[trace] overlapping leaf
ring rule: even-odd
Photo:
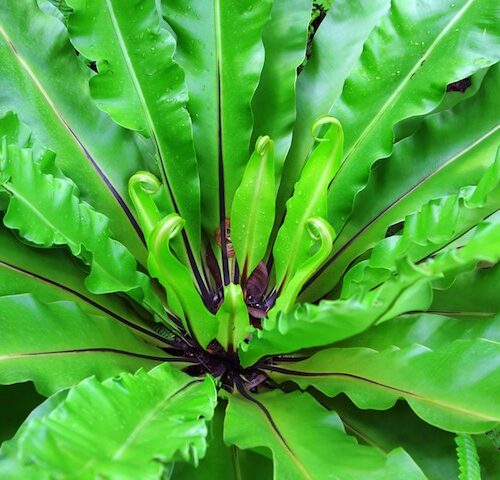
[[[388,228],[418,209],[430,199],[456,193],[462,187],[476,184],[494,160],[500,139],[498,112],[500,101],[494,93],[500,78],[500,65],[494,65],[489,71],[477,95],[459,104],[453,109],[428,117],[414,135],[398,143],[391,157],[378,162],[372,171],[368,186],[357,196],[353,211],[347,223],[338,232],[333,256],[317,274],[318,278],[306,293],[306,299],[312,301],[329,292],[339,281],[343,273],[355,259],[384,237]]]
[[[332,117],[324,117],[315,124],[314,129],[318,130],[326,124],[327,129],[324,136],[318,138],[318,143],[311,154],[301,174],[300,178],[295,185],[293,194],[286,204],[286,214],[282,225],[279,230],[273,247],[276,275],[276,288],[281,289],[292,277],[300,267],[310,256],[313,242],[307,228],[307,223],[313,216],[326,220],[327,214],[327,207],[326,203],[328,186],[338,170],[341,162],[343,147],[343,129],[339,122]]]
[[[433,351],[425,347],[417,345],[402,349],[395,347],[380,351],[364,348],[333,348],[322,351],[303,361],[278,367],[279,373],[272,376],[280,381],[293,380],[303,388],[313,386],[330,397],[344,391],[359,408],[386,409],[394,405],[398,398],[404,398],[418,415],[427,422],[445,430],[462,432],[479,433],[489,430],[500,420],[500,409],[495,399],[495,393],[500,386],[500,344],[487,340],[477,339],[473,340],[458,340]]]
[[[275,319],[266,319],[263,323],[263,330],[257,331],[257,335],[247,344],[243,344],[240,357],[244,365],[250,365],[265,355],[293,352],[300,349],[331,344],[360,333],[375,323],[388,320],[408,311],[425,311],[432,303],[431,281],[446,274],[455,275],[474,266],[480,260],[496,263],[500,258],[500,223],[484,223],[467,245],[461,248],[445,250],[434,257],[418,265],[412,264],[406,259],[398,265],[397,274],[376,288],[357,292],[356,296],[345,300],[323,301],[318,305],[302,304],[289,313],[280,315]]]
[[[85,312],[94,315],[104,315],[130,327],[139,335],[144,335],[150,342],[165,345],[161,336],[155,333],[154,323],[143,318],[147,313],[142,311],[136,306],[137,311],[132,310],[129,303],[115,295],[98,295],[90,293],[85,286],[84,280],[86,273],[77,262],[71,259],[68,254],[60,249],[43,249],[27,247],[6,229],[2,227],[0,231],[0,296],[31,293],[44,303],[49,303],[57,301],[68,301],[76,303]]]
[[[178,260],[171,250],[170,243],[183,227],[184,222],[177,214],[171,214],[164,218],[155,228],[149,237],[150,255],[148,261],[148,268],[152,275],[159,280],[169,294],[174,296],[179,305],[181,318],[185,329],[204,348],[215,338],[217,327],[215,316],[206,308],[194,285],[192,277],[187,267]]]
[[[224,437],[227,444],[234,444],[243,449],[261,447],[271,450],[274,462],[274,480],[295,479],[299,480],[332,479],[358,480],[359,478],[374,479],[394,478],[425,479],[424,475],[403,450],[397,449],[386,455],[371,447],[358,445],[354,438],[346,434],[338,416],[317,403],[309,394],[297,392],[286,394],[278,390],[255,396],[247,393],[243,396],[230,396],[226,415]]]
[[[86,281],[87,288],[94,293],[125,292],[152,311],[162,316],[163,308],[160,301],[152,291],[148,278],[137,270],[136,261],[130,252],[121,244],[110,236],[107,218],[79,199],[71,182],[41,172],[40,166],[33,159],[33,151],[29,149],[21,149],[14,144],[7,146],[5,139],[0,156],[0,183],[10,196],[8,208],[3,222],[9,228],[18,230],[22,236],[31,242],[44,247],[56,245],[67,245],[74,255],[80,256],[92,267]]]
[[[389,410],[362,410],[357,407],[343,395],[331,398],[319,394],[321,403],[337,413],[345,426],[346,432],[356,437],[361,443],[373,446],[384,452],[388,452],[394,448],[401,447],[407,452],[422,470],[428,479],[441,480],[455,479],[458,475],[454,438],[454,434],[436,428],[421,420],[402,400]]]
[[[356,63],[368,36],[390,7],[390,0],[374,0],[367,2],[356,0],[336,0],[334,9],[330,10],[320,25],[313,40],[311,56],[297,80],[297,116],[294,127],[292,143],[283,171],[277,209],[279,221],[282,217],[286,201],[291,193],[314,142],[314,138],[310,133],[311,126],[320,116],[330,113],[335,116],[335,111],[331,111],[331,107],[339,97],[346,79]]]
[[[0,382],[6,384],[32,380],[42,394],[49,394],[74,384],[90,375],[95,375],[101,379],[116,375],[123,371],[134,371],[143,366],[151,367],[168,358],[162,351],[144,342],[132,334],[129,329],[106,316],[85,313],[77,304],[67,301],[44,304],[29,294],[0,297],[0,326],[2,334],[0,340]]]
[[[171,33],[160,26],[160,17],[154,0],[144,0],[139,7],[135,0],[68,0],[68,4],[74,11],[67,22],[71,39],[76,48],[88,58],[97,61],[98,75],[92,77],[90,84],[91,93],[98,106],[110,115],[119,124],[150,136],[159,159],[159,167],[175,209],[186,220],[186,230],[196,254],[200,244],[199,181],[192,137],[190,117],[186,109],[188,96],[182,69],[174,62],[175,40]]]
[[[68,5],[65,0],[36,0],[41,10],[58,18],[64,23],[66,23],[72,11],[72,10]]]
[[[266,457],[249,450],[243,450],[239,449],[235,446],[225,446],[223,439],[224,408],[218,407],[210,426],[209,436],[207,440],[208,444],[207,454],[200,462],[197,467],[187,463],[176,463],[174,469],[172,476],[173,480],[213,480],[214,477],[226,480],[253,480],[257,474],[262,479],[271,478],[272,474],[272,461]]]
[[[452,109],[462,102],[469,99],[477,93],[481,87],[485,76],[491,68],[495,68],[495,66],[490,67],[486,67],[461,80],[447,85],[446,91],[440,103],[428,114],[415,117],[411,117],[403,121],[398,123],[394,126],[395,144],[415,133],[420,127],[425,119],[429,116],[448,110]]]
[[[258,84],[264,61],[264,50],[262,36],[264,26],[269,19],[272,4],[272,0],[217,0],[213,1],[197,0],[188,3],[183,0],[162,0],[163,15],[176,34],[177,43],[176,60],[184,68],[189,92],[188,108],[193,119],[194,139],[200,170],[203,227],[211,234],[221,223],[221,214],[228,218],[234,193],[240,182],[249,156],[252,131],[252,118],[251,101]]]
[[[33,135],[28,126],[22,123],[19,119],[18,115],[11,111],[7,111],[0,119],[0,136],[5,139],[7,145],[14,144],[21,148],[29,148],[33,150],[33,157],[42,172],[60,178],[65,178],[69,181],[73,181],[65,176],[55,162],[55,154],[41,145]],[[75,193],[80,193],[75,184]]]
[[[490,268],[481,268],[459,275],[451,285],[449,283],[442,288],[436,288],[434,292],[434,296],[430,311],[441,313],[459,318],[463,316],[472,317],[493,316],[495,313],[500,312],[500,298],[498,294],[497,288],[500,283],[500,264]]]
[[[500,149],[495,161],[486,172],[477,187],[462,188],[458,194],[431,200],[422,207],[420,211],[407,217],[401,234],[391,236],[379,242],[372,251],[370,258],[357,264],[344,275],[341,297],[348,298],[356,294],[356,289],[370,289],[389,278],[396,268],[397,262],[403,258],[407,258],[414,263],[438,251],[444,246],[448,245],[455,238],[472,229],[485,218],[500,207]]]
[[[71,390],[66,399],[47,415],[28,424],[20,436],[19,445],[21,458],[35,463],[59,478],[74,478],[75,471],[83,478],[109,477],[114,478],[129,478],[138,476],[145,479],[159,478],[167,463],[177,460],[196,462],[205,455],[207,430],[206,423],[212,418],[216,402],[216,392],[212,378],[195,379],[164,364],[148,372],[141,370],[134,375],[126,374],[100,382],[93,378],[87,379]]]
[[[263,32],[263,40],[265,52],[265,59],[258,87],[252,100],[253,122],[252,144],[261,135],[269,135],[275,144],[275,156],[277,179],[281,176],[284,161],[290,147],[294,123],[296,115],[295,102],[295,86],[297,79],[297,69],[305,58],[307,33],[313,2],[309,0],[274,0],[269,21],[266,25]]]
[[[360,408],[389,409],[402,397],[424,421],[454,432],[485,432],[500,420],[495,394],[499,389],[498,296],[491,286],[496,281],[500,256],[499,163],[480,180],[498,148],[498,65],[490,68],[477,95],[477,84],[457,101],[442,97],[447,83],[486,69],[499,58],[496,0],[337,1],[319,28],[312,46],[312,56],[298,80],[297,120],[278,198],[278,224],[282,222],[285,201],[309,156],[278,239],[270,279],[277,282],[280,295],[260,328],[250,329],[245,287],[232,284],[235,262],[223,254],[224,302],[213,315],[220,294],[207,291],[201,269],[200,215],[207,243],[213,243],[214,229],[225,224],[233,203],[240,210],[228,225],[243,278],[264,258],[274,215],[274,173],[268,164],[264,176],[247,156],[259,134],[269,134],[277,140],[278,172],[289,146],[293,120],[296,67],[302,59],[310,0],[192,0],[6,0],[0,11],[0,105],[14,109],[51,151],[45,150],[11,112],[0,120],[0,136],[5,138],[0,157],[0,208],[6,225],[30,243],[45,247],[65,245],[91,267],[87,283],[64,251],[46,254],[17,244],[10,232],[0,229],[0,362],[1,382],[34,380],[39,390],[47,394],[95,373],[69,393],[57,395],[21,428],[15,439],[0,450],[1,478],[133,478],[185,477],[193,478],[269,476],[272,456],[275,479],[426,478],[408,455],[387,438],[394,430],[398,446],[407,444],[420,460],[431,448],[418,450],[398,428],[372,429],[369,421],[346,426],[354,436],[374,446],[360,446],[343,427],[327,398],[345,392]],[[168,345],[141,317],[150,314],[110,296],[85,292],[125,292],[154,313],[165,317],[165,310],[133,258],[145,264],[145,243],[150,250],[149,272],[164,284],[170,303],[190,337],[207,351],[189,345],[185,353],[211,371],[224,366],[226,380],[235,381],[222,426],[223,408],[215,417],[212,453],[196,468],[207,447],[207,422],[213,417],[217,394],[212,377],[193,378],[170,367],[184,367],[186,358],[172,356],[134,336],[135,332]],[[166,188],[147,198],[153,212],[141,234],[126,201],[125,179],[157,155]],[[261,378],[217,354],[214,336],[231,355],[235,344],[243,368],[254,364],[279,382],[292,380],[312,393],[246,390]],[[317,152],[309,154],[314,142],[309,129],[319,115],[340,117],[348,140],[344,166],[339,146],[319,121]],[[463,441],[459,449],[462,475],[478,473],[477,459]],[[305,299],[321,299],[337,285],[332,300],[292,307],[306,281]],[[183,225],[187,221],[186,253],[168,244]],[[439,468],[455,473],[446,460],[423,462],[431,478]],[[115,126],[89,102],[88,84],[99,107],[132,133]],[[118,372],[152,367],[166,361],[156,369],[109,379]],[[65,18],[51,6],[67,4],[75,11]],[[419,128],[413,136],[399,143],[390,159],[394,137],[402,138]],[[67,21],[78,60],[62,25]],[[351,264],[351,270],[340,293],[340,279]],[[327,218],[341,232],[336,242]],[[202,171],[199,187],[195,151]],[[305,229],[322,226],[328,235]],[[253,190],[251,180],[266,178]],[[244,194],[233,202],[239,184]],[[328,207],[326,189],[333,180]],[[333,256],[311,277],[333,251]]]
[[[143,167],[142,159],[132,136],[116,125],[92,103],[88,89],[88,82],[91,71],[83,68],[75,53],[63,24],[56,18],[40,11],[34,0],[25,1],[9,0],[0,4],[0,103],[3,111],[13,109],[29,127],[42,144],[56,153],[59,167],[80,187],[83,198],[108,217],[114,235],[131,250],[138,260],[145,265],[146,253],[139,228],[127,199],[127,181],[132,174]],[[32,39],[37,39],[35,47]]]
[[[481,338],[500,343],[500,315],[481,315],[477,314],[463,315],[453,317],[451,313],[447,316],[429,313],[407,314],[369,329],[360,334],[341,342],[336,346],[345,347],[364,347],[379,350],[383,350],[395,346],[399,348],[407,348],[415,344],[422,345],[432,350],[437,349],[452,341],[461,339],[470,340]]]
[[[0,475],[2,479],[9,480],[17,480],[21,478],[36,478],[40,480],[50,480],[49,472],[39,466],[32,464],[23,464],[18,457],[19,448],[18,441],[22,433],[26,428],[30,421],[47,415],[55,409],[67,396],[68,390],[60,390],[40,404],[39,406],[32,411],[20,427],[14,437],[10,440],[2,444],[0,448]]]
[[[493,64],[500,58],[498,47],[499,26],[496,0],[428,0],[417,5],[403,0],[396,0],[392,2],[390,15],[386,16],[367,41],[357,69],[348,78],[339,101],[334,105],[333,110],[345,128],[345,160],[332,185],[329,196],[329,218],[334,228],[340,227],[350,213],[355,196],[366,184],[372,163],[392,152],[393,125],[406,118],[427,113],[438,104],[444,93],[446,84],[466,77],[475,71]]]
[[[407,311],[427,307],[431,300],[428,287],[430,280],[428,273],[408,265],[400,265],[399,276],[371,291],[366,292],[361,296],[346,300],[322,301],[318,305],[306,304],[297,305],[290,313],[278,314],[274,319],[264,319],[263,330],[258,330],[248,344],[242,344],[239,356],[243,365],[249,366],[264,356],[290,353],[305,348],[327,345],[340,341],[362,332],[382,318],[397,303],[400,309]]]

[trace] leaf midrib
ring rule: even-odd
[[[223,116],[222,114],[223,110],[222,101],[223,97],[222,93],[223,89],[222,64],[222,42],[220,4],[220,0],[214,0],[214,32],[215,36],[216,58],[215,57],[218,88],[218,96],[217,100],[218,104],[218,116],[217,123],[219,127],[219,142],[218,147],[219,151],[222,150],[222,144],[221,140],[223,136]]]
[[[119,349],[110,347],[89,347],[87,348],[79,348],[63,350],[39,351],[20,353],[12,353],[0,355],[0,362],[5,361],[14,360],[55,356],[75,355],[84,354],[113,354],[134,357],[159,362],[173,361],[171,357],[162,357]]]
[[[279,373],[292,376],[296,376],[300,378],[312,378],[316,377],[320,378],[329,377],[341,377],[342,379],[368,384],[369,387],[376,388],[380,388],[399,393],[404,399],[407,395],[415,400],[434,405],[438,407],[463,414],[472,418],[477,418],[483,421],[495,422],[499,422],[500,418],[490,417],[468,409],[447,403],[431,397],[426,397],[420,394],[382,383],[354,374],[338,372],[323,372],[313,371],[309,372],[288,370],[280,367]]]
[[[130,446],[136,439],[149,423],[151,423],[159,412],[175,397],[185,393],[191,386],[204,382],[200,378],[189,382],[169,395],[162,399],[148,412],[132,431],[124,442],[115,452],[112,457],[112,461],[116,461],[122,458]]]
[[[3,188],[12,193],[19,200],[26,205],[29,209],[33,211],[35,215],[51,229],[60,234],[62,238],[66,239],[66,243],[71,249],[71,245],[76,246],[79,253],[81,252],[81,246],[85,247],[85,243],[81,241],[73,240],[69,237],[61,232],[58,228],[54,226],[52,222],[27,199],[22,195],[10,184],[3,184]],[[99,267],[99,272],[102,277],[106,276],[114,282],[114,284],[119,286],[119,290],[127,293],[133,291],[134,289],[141,288],[140,284],[133,286],[123,283],[118,277],[111,274],[108,268],[97,261],[98,256],[91,252],[92,256],[92,263]],[[148,303],[145,297],[142,302],[142,304],[151,310],[155,311],[154,307]],[[110,242],[114,240],[109,237]],[[80,209],[81,204],[79,206]]]
[[[440,42],[449,32],[452,28],[463,16],[469,9],[475,0],[468,0],[468,2],[464,5],[441,31],[422,56],[418,60],[402,81],[382,106],[375,116],[368,124],[344,156],[344,161],[341,165],[337,174],[339,174],[342,169],[348,162],[349,158],[353,156],[357,148],[371,132],[375,127],[379,120],[398,98],[403,90],[421,66],[422,62],[426,61]]]
[[[158,134],[154,123],[140,82],[137,76],[132,60],[129,55],[127,46],[115,14],[111,0],[105,0],[106,8],[114,31],[118,42],[120,52],[127,68],[135,90],[138,97],[144,114],[150,131],[155,139],[155,144],[163,165],[163,157],[160,145]]]
[[[471,151],[485,140],[491,136],[500,129],[500,125],[496,125],[495,127],[488,131],[478,139],[471,144],[461,150],[426,176],[397,198],[389,205],[381,211],[369,222],[352,237],[337,253],[337,257],[360,236],[373,226],[379,219],[389,211],[390,211],[403,201],[411,194],[420,187],[438,174],[458,159]]]
[[[145,335],[150,336],[156,340],[163,341],[165,344],[163,337],[150,329],[138,324],[113,310],[108,306],[102,304],[82,293],[68,286],[51,279],[30,271],[26,270],[20,266],[11,264],[0,258],[0,269],[4,268],[13,272],[31,279],[35,282],[52,287],[55,289],[70,295],[94,308],[100,313],[97,314],[108,316],[132,329],[136,330]]]
[[[58,233],[61,237],[65,239],[67,245],[76,247],[78,254],[81,252],[81,246],[85,246],[83,242],[73,240],[65,234],[58,228],[33,204],[9,183],[2,186],[13,195],[13,197],[22,202],[29,209],[44,223],[54,232]],[[116,282],[118,278],[109,274],[107,268],[102,266],[96,260],[96,256],[92,253],[92,262],[99,266],[101,273],[105,273],[108,277],[113,279]],[[121,291],[126,292],[131,290],[129,285],[126,285],[119,281]]]
[[[155,151],[157,152],[159,159],[158,165],[161,173],[161,176],[176,213],[180,214],[178,202],[168,176],[166,159],[168,155],[164,150],[162,141],[156,126],[143,90],[132,61],[131,57],[128,53],[128,49],[113,8],[112,0],[105,0],[106,7],[118,42],[120,51],[140,102],[149,130]],[[199,260],[192,250],[191,240],[188,234],[183,230],[181,234],[183,246],[191,269],[197,281],[198,286],[203,292],[206,288],[198,271],[198,262]]]
[[[306,480],[314,480],[314,479],[305,466],[299,459],[292,450],[286,443],[283,438],[281,433],[273,419],[271,413],[267,407],[263,404],[249,395],[248,397],[245,395],[246,398],[250,400],[256,405],[259,412],[264,418],[266,422],[270,427],[271,432],[278,442],[282,447],[289,455],[293,462],[297,467],[303,474]]]
[[[485,133],[481,137],[462,149],[441,165],[411,187],[398,197],[390,204],[377,213],[373,219],[357,230],[357,232],[346,241],[316,273],[305,285],[303,290],[309,288],[320,276],[324,274],[326,270],[337,262],[337,261],[356,241],[359,238],[375,225],[377,221],[387,213],[393,209],[403,201],[416,190],[429,181],[436,175],[449,166],[458,159],[471,151],[485,140],[494,134],[500,129],[500,125],[497,125]],[[334,247],[337,240],[339,239],[347,223],[345,223],[339,231],[334,242]]]
[[[14,57],[24,70],[48,105],[61,125],[68,133],[72,140],[76,143],[77,149],[81,151],[84,157],[89,161],[100,180],[118,203],[119,209],[123,211],[135,232],[143,242],[141,231],[132,213],[121,195],[116,189],[92,155],[80,140],[59,111],[53,101],[24,58],[22,57],[12,41],[0,24],[0,34],[6,42]]]

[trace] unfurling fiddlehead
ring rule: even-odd
[[[192,333],[202,346],[206,347],[215,336],[216,325],[214,316],[206,308],[200,295],[194,284],[190,270],[178,260],[171,250],[170,242],[184,228],[184,220],[176,214],[170,214],[161,220],[156,226],[149,237],[149,247],[150,253],[148,261],[148,268],[152,275],[157,278],[167,291],[167,295],[173,296],[182,310],[184,326],[187,332]]]
[[[140,223],[142,231],[147,239],[150,234],[161,219],[160,213],[154,201],[153,196],[159,191],[161,184],[157,177],[150,173],[143,171],[139,171],[130,178],[128,186],[129,193]]]
[[[313,217],[306,222],[306,227],[309,235],[315,243],[312,247],[317,249],[296,271],[293,277],[279,296],[275,306],[269,313],[269,318],[266,322],[272,322],[277,312],[288,312],[293,306],[304,284],[314,273],[328,257],[331,252],[335,233],[332,227],[326,220],[317,217]]]

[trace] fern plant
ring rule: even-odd
[[[0,449],[1,479],[250,479],[436,479],[494,477],[497,459],[491,434],[500,418],[499,276],[500,242],[500,96],[500,14],[497,0],[338,0],[317,5],[310,0],[3,0],[0,4],[0,364],[2,439],[13,435]],[[38,405],[23,423],[24,403]]]

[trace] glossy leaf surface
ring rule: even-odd
[[[292,144],[285,163],[278,202],[278,217],[283,216],[285,203],[291,192],[314,142],[314,137],[309,133],[312,125],[320,117],[330,113],[335,116],[335,112],[331,111],[331,107],[341,94],[345,80],[355,65],[362,51],[363,45],[370,33],[390,7],[390,0],[375,0],[368,2],[360,0],[337,0],[320,25],[315,35],[310,58],[297,80],[297,116],[293,132]]]
[[[307,231],[306,223],[311,217],[327,218],[326,198],[328,186],[339,168],[342,155],[343,141],[343,132],[340,123],[332,117],[325,117],[317,122],[313,128],[313,134],[326,124],[327,131],[323,136],[318,138],[318,143],[308,160],[294,189],[293,196],[287,201],[285,219],[278,233],[273,251],[276,273],[276,285],[279,290],[290,279],[304,261],[310,256],[311,240]]]
[[[0,6],[0,99],[3,109],[14,109],[42,143],[57,154],[59,166],[79,185],[85,199],[110,218],[113,232],[136,256],[142,263],[146,261],[146,253],[140,231],[127,199],[126,188],[128,178],[142,166],[140,154],[131,136],[108,120],[91,102],[88,87],[89,74],[83,71],[70,43],[66,29],[59,20],[40,11],[33,0],[26,1],[9,0]],[[38,42],[33,46],[34,37]]]
[[[175,49],[175,41],[170,32],[160,27],[160,17],[154,0],[139,1],[133,0],[69,0],[68,4],[73,10],[68,23],[69,33],[74,46],[88,58],[97,61],[98,74],[90,80],[90,91],[98,106],[109,114],[117,123],[150,136],[159,159],[159,168],[176,209],[186,222],[186,229],[196,251],[199,251],[199,183],[191,129],[191,121],[186,109],[187,93],[182,70],[172,59]]]
[[[211,378],[195,379],[173,369],[168,365],[162,365],[148,373],[142,370],[133,375],[125,373],[119,377],[100,382],[93,378],[85,380],[70,391],[66,399],[49,414],[30,423],[21,434],[19,441],[21,456],[24,460],[32,459],[36,463],[57,473],[60,478],[71,478],[75,471],[85,478],[104,476],[123,478],[133,476],[134,472],[141,471],[143,479],[158,478],[168,462],[176,459],[196,462],[205,455],[207,429],[205,422],[211,419],[216,401],[214,385]],[[92,437],[99,431],[100,442],[95,442]],[[49,437],[49,442],[39,441]]]
[[[320,271],[321,277],[307,293],[307,299],[314,299],[328,292],[337,283],[350,263],[385,236],[387,229],[418,209],[431,198],[454,194],[462,187],[476,184],[495,158],[500,138],[498,115],[500,104],[497,96],[491,93],[500,78],[500,67],[496,65],[490,69],[478,94],[449,110],[427,117],[414,135],[396,144],[392,156],[375,164],[368,185],[357,197],[352,214],[343,228],[339,229],[333,256]],[[463,129],[465,123],[469,128]]]
[[[177,35],[177,46],[176,59],[186,72],[186,80],[190,94],[188,108],[193,119],[194,138],[197,156],[199,160],[202,197],[202,221],[206,230],[211,233],[221,224],[221,210],[224,217],[229,215],[233,195],[240,182],[249,156],[252,127],[251,101],[258,84],[264,61],[264,48],[261,36],[265,25],[269,18],[272,4],[271,0],[244,0],[237,2],[230,0],[218,0],[212,1],[196,0],[188,4],[182,0],[162,0],[164,17]]]
[[[218,324],[218,330],[216,338],[220,344],[224,347],[226,351],[238,350],[240,344],[253,329],[249,324],[249,316],[241,287],[231,283],[224,288],[224,302],[217,312],[216,317]]]
[[[358,445],[353,437],[348,436],[345,432],[338,416],[317,404],[309,394],[296,392],[288,394],[276,391],[255,397],[248,394],[247,398],[239,396],[230,396],[225,425],[225,441],[240,448],[265,447],[272,451],[274,462],[274,478],[278,480],[288,478],[312,480],[317,478],[332,479],[341,478],[356,480],[360,477],[378,479],[402,476],[413,479],[421,479],[425,478],[408,455],[401,450],[395,450],[387,456],[372,448]],[[315,445],[314,449],[309,447]]]
[[[329,191],[330,219],[334,227],[341,226],[351,211],[354,197],[365,186],[371,164],[376,160],[389,155],[392,150],[392,128],[394,124],[409,117],[429,112],[439,102],[448,83],[466,77],[478,69],[486,67],[498,61],[500,55],[496,47],[498,39],[497,5],[495,1],[462,0],[453,2],[446,0],[438,1],[430,0],[417,5],[403,1],[393,1],[390,13],[368,39],[359,62],[359,66],[347,80],[342,95],[333,110],[345,128],[345,141],[344,162]],[[372,101],[364,100],[367,94]]]
[[[415,344],[421,345],[433,350],[456,340],[473,340],[479,338],[487,339],[499,343],[500,339],[500,327],[498,315],[484,315],[478,314],[454,315],[450,312],[447,316],[428,313],[409,313],[381,324],[363,333],[340,342],[337,346],[346,347],[364,347],[379,350],[383,350],[395,346],[399,348],[408,348]]]
[[[262,36],[265,52],[265,59],[257,90],[252,101],[253,121],[252,141],[256,141],[259,135],[269,135],[275,143],[276,171],[280,179],[284,161],[290,147],[294,122],[296,117],[295,106],[295,94],[298,68],[305,58],[308,24],[310,19],[313,1],[309,0],[274,0],[272,7],[270,18],[264,29]]]
[[[364,348],[354,348],[350,349],[334,348],[317,353],[309,359],[296,363],[292,366],[279,366],[278,380],[292,379],[302,387],[313,386],[329,396],[334,396],[344,391],[359,408],[389,409],[398,398],[404,398],[415,412],[427,422],[446,430],[479,433],[489,430],[499,421],[500,411],[492,393],[499,389],[500,378],[498,371],[500,345],[494,341],[480,340],[458,340],[433,351],[425,347],[417,345],[401,349],[395,347],[380,351]]]
[[[500,22],[496,0],[6,0],[0,6],[0,382],[0,479],[5,480],[141,479],[408,480],[496,479],[499,467],[500,307],[498,291],[500,251]],[[42,401],[38,393],[51,396],[26,419],[28,406]]]
[[[236,190],[231,211],[231,239],[234,246],[236,257],[241,267],[242,273],[245,277],[250,276],[259,262],[263,260],[266,253],[274,221],[275,203],[275,168],[274,143],[268,136],[258,138],[255,149],[248,162],[240,186]]]
[[[14,145],[7,146],[5,141],[0,156],[0,183],[10,196],[9,206],[3,222],[9,228],[18,230],[25,239],[40,246],[67,245],[75,256],[81,256],[92,267],[86,281],[87,288],[95,293],[105,293],[122,291],[127,293],[152,311],[162,315],[162,305],[151,289],[148,278],[136,270],[137,266],[134,258],[124,246],[110,237],[107,218],[79,199],[74,190],[71,182],[42,173],[39,166],[34,160],[32,150],[19,148]]]
[[[160,280],[167,290],[173,292],[185,316],[183,319],[186,330],[205,348],[215,337],[217,328],[214,316],[206,309],[202,299],[198,294],[189,271],[175,256],[171,250],[170,243],[173,238],[183,227],[184,221],[174,213],[164,218],[155,228],[150,237],[150,256],[148,262],[148,267],[152,275]]]
[[[81,309],[87,313],[108,316],[133,329],[140,335],[144,335],[150,342],[162,344],[162,337],[154,333],[153,323],[144,318],[145,311],[134,312],[127,302],[117,296],[92,294],[86,289],[84,280],[87,273],[76,261],[71,259],[69,255],[62,251],[31,248],[19,242],[11,232],[4,228],[0,228],[0,296],[31,293],[44,303],[51,303],[57,301],[68,301],[78,304]]]
[[[247,345],[243,345],[240,357],[244,365],[250,365],[265,355],[293,352],[300,349],[327,345],[350,337],[360,333],[375,324],[383,322],[409,311],[425,311],[432,302],[431,281],[446,274],[455,275],[473,266],[481,260],[496,262],[500,259],[500,227],[498,223],[485,223],[469,243],[462,248],[444,250],[435,256],[418,265],[411,264],[406,258],[398,266],[398,274],[371,290],[360,290],[353,298],[322,302],[317,305],[305,304],[297,307],[289,313],[263,321],[263,328]]]
[[[362,289],[372,288],[389,278],[396,269],[397,262],[406,257],[415,262],[434,254],[451,243],[456,238],[468,232],[484,219],[496,211],[500,202],[500,150],[495,160],[482,177],[477,186],[463,188],[456,194],[434,199],[423,205],[420,211],[406,217],[402,232],[379,242],[372,251],[368,260],[362,261],[349,270],[344,276],[341,297],[346,298],[355,295],[356,289]]]
[[[106,316],[86,314],[75,304],[67,301],[43,304],[30,294],[0,297],[0,314],[2,333],[0,343],[1,383],[8,384],[32,380],[42,394],[50,394],[60,389],[70,386],[91,375],[95,375],[100,379],[111,377],[123,371],[134,371],[146,364],[150,368],[169,358],[166,354],[136,337],[124,326]]]

